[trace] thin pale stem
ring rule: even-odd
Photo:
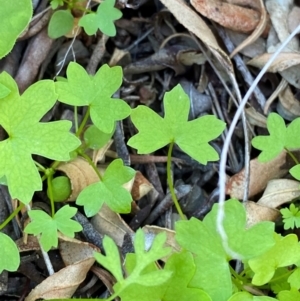
[[[285,148],[286,151],[293,160],[298,166],[299,162],[295,156],[289,149]]]
[[[20,203],[20,204],[9,216],[0,226],[0,230],[1,230],[16,216],[25,205],[22,203]]]
[[[54,217],[55,213],[54,199],[53,197],[52,180],[53,176],[51,175],[47,177],[47,182],[49,194],[49,196],[51,207],[51,214],[52,218]]]
[[[76,130],[76,135],[78,138],[81,134],[87,122],[90,115],[90,107],[88,106],[87,110],[81,123],[77,131]]]
[[[176,196],[175,191],[173,184],[173,181],[171,171],[171,167],[172,157],[171,157],[174,144],[174,142],[171,142],[169,146],[167,160],[167,180],[168,184],[172,199],[177,210],[182,220],[186,220],[186,218],[182,211]]]
[[[81,153],[81,156],[85,158],[94,170],[98,176],[100,180],[101,181],[102,181],[102,177],[99,171],[94,163],[89,156],[88,157],[85,153]]]

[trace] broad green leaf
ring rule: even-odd
[[[71,62],[67,69],[67,75],[68,79],[66,82],[60,81],[55,83],[59,101],[74,106],[89,106],[90,110],[91,118],[95,126],[100,130],[106,133],[112,133],[115,127],[115,122],[126,118],[131,112],[130,106],[120,99],[113,99],[111,96],[120,88],[122,81],[122,71],[121,67],[113,67],[111,68],[107,65],[103,65],[94,76],[88,75],[84,68],[77,63]]]
[[[1,274],[3,270],[11,271],[12,272],[17,271],[18,268],[20,263],[20,258],[19,251],[16,245],[12,239],[8,236],[5,234],[0,232],[0,244],[1,248],[0,255],[0,274]]]
[[[204,218],[203,222],[193,218],[188,221],[180,221],[176,223],[176,239],[180,246],[190,251],[195,254],[196,271],[194,277],[189,285],[203,289],[211,296],[212,300],[225,301],[231,296],[232,290],[232,286],[228,261],[235,258],[231,258],[226,252],[223,246],[221,238],[216,227],[217,212],[218,206],[216,203],[210,213]],[[237,259],[247,259],[258,255],[271,248],[274,243],[273,235],[274,231],[274,224],[270,222],[266,222],[260,223],[246,230],[246,218],[244,206],[236,200],[230,200],[225,202],[225,210],[224,229],[228,237],[228,245],[235,253],[239,254]]]
[[[8,96],[10,94],[11,90],[4,85],[0,83],[0,99],[4,98]]]
[[[283,218],[284,228],[285,230],[289,229],[300,228],[300,212],[298,207],[294,207],[296,206],[292,203],[291,203],[289,208],[286,208],[280,209],[280,213],[281,213]]]
[[[226,301],[231,296],[232,290],[232,285],[230,272],[226,254],[223,249],[220,238],[202,222],[192,217],[189,221],[180,221],[176,223],[176,240],[180,246],[191,252],[195,255],[194,261],[196,266],[195,274],[190,283],[190,287],[200,288],[207,292],[213,301],[217,300],[220,301]]]
[[[300,118],[298,118],[293,121],[286,127],[284,120],[281,116],[275,113],[270,113],[267,120],[267,127],[269,132],[269,136],[258,136],[252,139],[252,145],[256,148],[262,151],[258,158],[262,162],[269,161],[276,157],[279,153],[285,149],[292,150],[300,149],[300,137],[299,133],[300,123]],[[294,171],[295,177],[300,176],[300,172],[296,169]]]
[[[138,300],[143,295],[143,301],[157,301],[155,300],[170,301],[176,300],[185,301],[211,301],[211,298],[202,290],[189,287],[189,283],[195,272],[195,266],[192,254],[183,250],[182,252],[177,254],[175,253],[169,258],[164,268],[164,271],[168,271],[172,273],[172,276],[165,282],[159,285],[153,286],[153,281],[143,284],[135,284],[128,287],[120,294],[122,301]],[[126,266],[128,265],[127,261],[133,256],[135,258],[134,254],[127,254],[132,256],[126,256]],[[153,269],[152,265],[152,269],[142,273],[150,273]],[[158,270],[154,267],[154,271],[159,272],[163,272]]]
[[[0,54],[0,58],[1,58],[8,54],[12,49],[18,37],[23,31],[29,23],[33,12],[32,0],[23,0],[18,2],[9,0],[1,0],[0,19]]]
[[[104,202],[115,212],[122,213],[129,213],[131,209],[131,205],[132,199],[131,195],[122,185],[130,181],[134,176],[135,172],[132,168],[124,166],[121,159],[116,159],[108,166],[102,178],[102,181],[94,183],[85,188],[79,195],[75,204],[84,206],[85,214],[89,217],[95,215],[101,208]]]
[[[110,133],[105,133],[97,128],[96,126],[92,125],[84,132],[84,139],[87,146],[92,149],[99,149],[106,145],[107,143],[111,138],[113,134],[114,130]]]
[[[286,136],[287,134],[285,122],[281,116],[275,113],[269,113],[267,120],[267,127],[270,135],[266,136],[258,136],[252,139],[252,145],[256,148],[262,151],[258,158],[262,162],[266,162],[271,160],[277,156],[284,149]]]
[[[289,276],[288,280],[288,284],[289,283],[291,288],[294,288],[298,290],[300,289],[300,269],[299,267],[295,269],[293,273]]]
[[[48,26],[48,34],[50,38],[55,39],[61,37],[65,35],[72,30],[74,23],[74,18],[70,11],[68,10],[58,10],[52,15]]]
[[[115,243],[110,237],[106,236],[105,236],[103,240],[103,247],[105,251],[106,255],[105,256],[100,253],[94,253],[94,256],[98,263],[111,272],[118,282],[122,282],[124,278],[123,277],[122,269],[121,266],[120,255],[117,247]]]
[[[242,204],[236,200],[232,199],[227,201],[226,200],[225,211],[225,217],[223,223],[224,229],[228,238],[228,244],[232,251],[240,255],[239,260],[246,260],[261,255],[272,247],[275,243],[273,235],[274,233],[275,223],[266,221],[261,222],[251,227],[246,229],[246,212]],[[219,235],[216,227],[216,223],[218,211],[218,205],[214,205],[210,213],[206,215],[203,221],[206,226],[217,235]]]
[[[289,172],[293,177],[299,181],[300,181],[300,164],[298,164],[294,166],[289,170]]]
[[[31,155],[40,155],[48,158],[52,160],[66,161],[70,159],[70,152],[76,149],[80,144],[80,140],[69,132],[72,123],[68,121],[60,121],[45,123],[40,123],[39,120],[52,108],[56,101],[57,97],[54,87],[53,81],[49,80],[40,81],[32,85],[20,96],[15,82],[8,73],[4,72],[0,76],[0,83],[9,88],[12,92],[0,101],[0,124],[5,130],[9,137],[5,140],[0,142],[0,178],[4,176],[6,177],[9,190],[12,198],[16,198],[26,204],[30,202],[35,191],[42,190],[42,183],[41,178],[33,160]]]
[[[43,211],[39,210],[32,210],[28,212],[28,214],[32,221],[28,224],[24,230],[25,233],[36,235],[40,235],[40,242],[43,248],[47,252],[53,247],[57,247],[58,243],[58,236],[57,231],[61,232],[65,235],[69,237],[74,237],[74,232],[78,232],[82,230],[81,225],[77,222],[71,219],[77,212],[77,208],[71,207],[69,205],[65,205],[65,206],[58,210],[53,218]]]
[[[265,296],[254,296],[251,294],[247,292],[239,292],[237,293],[236,293],[227,300],[230,301],[276,301],[277,299],[271,297]]]
[[[128,145],[137,149],[139,154],[147,154],[155,151],[174,141],[183,151],[196,160],[203,164],[207,164],[208,161],[215,161],[219,159],[218,154],[215,149],[207,143],[216,138],[221,134],[225,127],[225,123],[219,120],[215,116],[207,115],[199,118],[192,121],[188,121],[188,116],[190,108],[190,103],[188,97],[179,84],[169,92],[165,93],[164,102],[165,117],[163,118],[146,106],[139,106],[133,110],[130,116],[139,133],[129,139]]]
[[[96,34],[96,33],[99,28],[101,32],[108,36],[112,37],[116,35],[116,29],[113,21],[120,19],[122,15],[121,11],[114,7],[115,5],[115,0],[104,0],[98,7],[96,13],[87,14],[82,17],[79,22],[79,26],[82,26],[88,35],[92,35]]]
[[[271,249],[259,256],[255,258],[249,260],[249,267],[253,270],[255,274],[251,282],[255,285],[263,285],[269,282],[272,278],[275,272],[278,267],[286,267],[293,264],[297,263],[300,259],[300,247],[297,236],[294,234],[290,234],[284,237],[283,237],[278,234],[274,234],[275,236],[275,245]]]
[[[289,291],[281,291],[277,296],[278,300],[281,301],[299,301],[300,299],[300,292],[296,289],[292,289]]]

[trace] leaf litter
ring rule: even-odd
[[[72,63],[66,68],[66,78],[56,82],[55,88],[46,80],[36,83],[20,95],[15,84],[8,74],[2,73],[0,91],[2,112],[1,123],[9,138],[2,138],[2,170],[6,177],[2,181],[18,183],[9,186],[11,196],[26,203],[39,201],[42,197],[32,193],[43,188],[32,156],[40,155],[53,160],[68,161],[70,157],[61,158],[55,150],[63,145],[69,153],[77,148],[80,140],[68,134],[71,122],[60,120],[64,105],[55,106],[58,91],[63,104],[79,106],[79,115],[83,115],[80,106],[89,106],[93,123],[110,138],[117,122],[129,116],[132,107],[132,121],[124,122],[124,139],[141,154],[165,155],[164,146],[174,140],[178,147],[174,150],[181,163],[173,163],[173,176],[175,181],[182,180],[187,184],[198,187],[206,197],[200,202],[200,197],[192,198],[198,206],[211,210],[213,195],[217,193],[218,165],[210,163],[204,166],[209,161],[217,161],[222,147],[222,140],[207,144],[213,139],[218,137],[225,124],[214,117],[218,105],[224,113],[223,120],[229,124],[236,110],[217,77],[207,62],[200,57],[199,43],[203,43],[216,69],[238,75],[229,56],[219,44],[218,32],[212,27],[213,21],[237,33],[246,33],[246,42],[236,46],[235,52],[251,65],[259,69],[263,67],[275,49],[272,45],[278,47],[292,30],[281,25],[291,23],[290,15],[295,7],[289,0],[285,4],[278,1],[225,2],[213,1],[191,1],[192,7],[179,0],[161,0],[170,12],[162,11],[151,2],[141,1],[133,17],[121,15],[119,9],[131,10],[128,1],[116,1],[117,8],[110,16],[105,10],[105,4],[113,8],[115,1],[106,0],[93,15],[83,17],[80,21],[88,35],[94,34],[98,27],[110,37],[117,33],[116,37],[106,42],[96,35],[89,37],[85,35],[75,37],[88,51],[78,56],[80,65]],[[180,296],[180,300],[228,300],[232,289],[227,259],[221,241],[215,230],[217,206],[201,221],[194,218],[188,220],[193,226],[179,222],[176,228],[176,237],[197,254],[203,249],[221,271],[220,285],[209,283],[201,275],[215,272],[200,256],[194,261],[189,253],[183,251],[173,254],[162,270],[153,262],[167,255],[170,249],[162,247],[165,241],[162,234],[156,234],[148,252],[144,252],[144,239],[154,235],[138,230],[135,235],[125,225],[138,217],[138,213],[146,207],[154,208],[162,199],[158,192],[150,203],[150,194],[131,204],[130,191],[121,186],[131,179],[139,166],[125,167],[120,159],[109,165],[111,158],[122,152],[109,146],[101,154],[100,163],[109,171],[101,185],[112,185],[112,190],[127,201],[127,206],[118,211],[130,215],[114,216],[112,222],[118,231],[123,232],[116,242],[119,247],[126,242],[135,254],[126,254],[126,278],[116,264],[120,255],[112,239],[104,238],[103,247],[106,255],[97,254],[96,259],[116,277],[114,289],[124,301],[138,298],[142,291],[149,291],[149,301],[159,297],[170,301]],[[280,76],[287,81],[293,104],[287,105],[287,96],[283,94],[279,99],[287,116],[274,115],[270,112],[280,112],[277,99],[268,107],[267,131],[250,120],[248,125],[251,132],[260,135],[253,140],[253,145],[262,151],[256,159],[258,153],[251,152],[250,179],[246,178],[242,171],[235,172],[228,166],[228,174],[231,178],[227,184],[228,194],[240,199],[246,182],[250,181],[249,199],[277,211],[282,202],[271,204],[272,194],[284,195],[285,202],[291,202],[298,190],[296,183],[290,190],[287,183],[271,185],[271,179],[286,177],[287,172],[285,148],[290,148],[296,152],[299,147],[297,112],[298,99],[294,89],[299,87],[298,78],[298,37],[294,39],[268,70],[275,74],[270,78],[273,87],[279,84]],[[255,274],[253,283],[260,286],[271,279],[276,267],[299,263],[298,248],[295,235],[284,238],[261,232],[271,230],[269,221],[256,227],[263,238],[259,245],[250,229],[244,229],[247,220],[256,218],[254,211],[250,209],[242,221],[231,216],[242,217],[242,208],[232,201],[227,201],[224,228],[234,251],[243,256],[235,259],[250,258],[256,252],[262,252],[264,244],[271,246],[274,238],[276,243],[274,247],[277,256],[267,255],[276,259],[272,265],[266,265],[264,256],[248,261]],[[206,82],[212,82],[220,103],[212,103],[213,111],[208,110],[197,116],[188,116],[193,90],[179,102],[175,92],[167,92],[162,103],[155,97],[149,103],[150,108],[142,105],[144,87],[161,95],[175,87],[176,93],[180,87],[176,84],[183,79],[200,90],[203,86],[210,100],[213,99],[206,88]],[[70,263],[70,271],[65,274],[63,269],[46,279],[37,291],[28,296],[26,300],[35,300],[39,298],[66,298],[76,294],[77,285],[68,290],[70,274],[79,277],[70,281],[88,283],[85,279],[93,260],[87,256],[88,263],[84,271],[75,263]],[[44,238],[48,231],[58,233],[56,229],[72,235],[81,228],[59,229],[59,219],[49,219],[49,228],[38,224],[38,218],[32,209],[28,214],[34,222],[27,227],[26,232],[40,234],[45,251],[58,244],[53,235]],[[110,60],[112,50],[125,49],[129,54],[129,61],[116,60],[125,70],[153,54],[158,56],[157,66],[150,60],[136,72],[127,73],[122,81],[122,68],[105,65]],[[91,195],[87,190],[85,199],[75,197],[78,205],[83,205],[87,217],[97,214],[103,202],[88,202]],[[240,51],[246,44],[251,48],[259,37],[263,39],[268,37],[263,55],[253,57]],[[59,135],[54,137],[58,146],[48,148],[47,127],[40,127],[47,112],[49,120],[54,121],[52,126]],[[233,138],[235,155],[243,162],[243,137],[238,126]],[[174,224],[174,211],[171,207],[154,223],[163,227]],[[128,21],[123,28],[97,23],[96,15],[102,15],[110,19],[109,24],[118,19]],[[41,78],[54,77],[51,59],[41,66]],[[284,217],[291,226],[298,223],[298,211],[291,205],[292,216],[284,209]],[[164,166],[157,162],[154,169],[166,194]],[[201,59],[201,63],[190,66],[181,56],[180,45],[191,52],[192,63]],[[251,98],[247,108],[254,108],[252,115],[253,121],[262,111],[255,98]],[[96,65],[103,65],[93,77],[84,70],[88,61]],[[211,244],[197,246],[198,227],[205,227],[201,232]],[[15,181],[9,170],[14,170],[15,166],[24,166],[18,171],[27,173],[17,175],[24,181]],[[298,295],[293,290],[279,292],[278,300]],[[42,146],[31,144],[17,137],[24,137],[33,142],[37,135],[44,141]],[[105,198],[105,203],[117,212],[114,195]],[[31,110],[41,101],[49,103],[48,110]],[[201,136],[206,137],[206,143],[198,145],[197,152],[190,149]],[[272,95],[272,89],[263,83],[259,85],[266,97]],[[151,128],[143,128],[141,117],[136,112],[143,113]],[[172,66],[164,55],[170,48],[174,56]],[[207,122],[217,121],[205,134],[201,129]],[[22,80],[34,83],[29,66],[28,75],[22,75]],[[17,64],[4,60],[5,68],[21,68]],[[143,173],[147,174],[152,162],[145,161],[142,168]],[[299,165],[289,171],[299,181]],[[109,179],[110,168],[118,172],[120,178]],[[15,116],[8,117],[8,103],[15,108]],[[50,289],[58,280],[62,287],[52,293]],[[243,80],[239,79],[241,90],[246,93],[247,86]],[[273,221],[276,217],[271,213],[261,219]],[[13,269],[17,262],[12,262],[10,266],[0,263],[7,270]],[[167,284],[178,287],[178,293],[167,289]],[[183,32],[190,37],[190,44],[179,35]],[[251,189],[252,177],[261,184],[258,190],[255,183]],[[98,187],[95,179],[84,186]],[[22,59],[30,61],[34,52],[30,52]],[[108,77],[114,79],[110,85],[102,85]],[[27,102],[26,112],[21,110],[20,102]],[[284,246],[289,246],[290,253],[280,252]],[[152,281],[157,287],[145,286],[146,281]],[[18,156],[11,151],[15,145],[19,149]],[[160,191],[160,187],[153,184],[153,192]],[[90,223],[90,233],[98,230]],[[259,161],[273,159],[268,165]],[[1,232],[0,243],[7,238]],[[72,209],[67,204],[59,210]],[[260,274],[261,266],[265,266],[265,273]],[[200,281],[201,288],[191,285]],[[166,45],[160,53],[158,45]],[[256,69],[247,69],[255,76]],[[7,158],[15,159],[9,166]],[[73,186],[74,191],[78,185],[74,179]],[[182,151],[190,155],[193,159],[187,158]],[[82,293],[79,297],[85,297],[90,293]],[[91,59],[87,54],[90,50],[93,54]],[[140,28],[138,34],[131,29]],[[75,214],[74,210],[69,213],[70,218]],[[12,246],[9,252],[17,252]],[[126,234],[131,237],[127,243]],[[219,8],[213,12],[212,6]],[[105,104],[100,106],[100,98]],[[193,136],[185,136],[187,131]],[[47,213],[42,219],[47,221]],[[291,277],[290,282],[297,286]],[[21,288],[15,292],[20,295]],[[45,41],[39,39],[42,46]],[[127,103],[119,102],[123,98]],[[196,246],[190,244],[193,239]],[[174,239],[169,244],[174,245]],[[6,292],[0,291],[6,297]]]

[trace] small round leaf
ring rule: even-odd
[[[72,30],[74,22],[74,18],[69,10],[60,10],[58,11],[57,11],[53,14],[49,23],[48,30],[48,34],[50,38],[55,39],[63,36]]]

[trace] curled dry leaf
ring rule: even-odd
[[[299,101],[295,98],[289,85],[284,90],[279,93],[279,101],[277,105],[277,109],[279,114],[285,119],[291,121],[300,116],[300,105]]]
[[[262,205],[251,201],[247,201],[245,204],[246,213],[247,219],[247,228],[248,228],[260,222],[265,221],[275,221],[280,215],[280,214],[279,210]]]
[[[86,259],[89,258],[93,258],[94,256],[93,257],[94,252],[100,252],[99,248],[89,243],[85,242],[83,242],[74,238],[67,237],[60,233],[59,236],[59,250],[62,257],[62,259],[66,266],[68,266]]]
[[[60,299],[71,298],[74,293],[77,289],[79,285],[83,282],[86,277],[87,273],[96,260],[92,257],[90,257],[71,265],[64,268],[59,271],[48,277],[41,283],[34,288],[25,299],[25,301],[34,301],[40,299]]]
[[[193,33],[206,45],[219,61],[229,72],[233,74],[233,67],[231,61],[224,51],[220,48],[215,37],[210,29],[199,15],[195,12],[189,7],[181,0],[160,0],[169,10],[182,25],[187,29]]]
[[[218,0],[191,0],[191,3],[198,12],[208,18],[218,23],[224,27],[231,29],[235,31],[247,33],[252,31],[256,28],[259,23],[260,19],[260,13],[254,9],[248,8]]]
[[[59,165],[56,169],[62,172],[70,179],[72,192],[70,196],[66,202],[74,202],[82,190],[89,185],[98,181],[100,181],[96,173],[88,162],[84,159],[78,156],[75,160],[65,163]]]
[[[250,161],[250,169],[249,192],[249,198],[264,190],[270,180],[282,177],[283,175],[287,174],[288,170],[285,166],[286,160],[286,153],[283,151],[281,154],[271,161],[264,163],[258,162],[257,158]],[[243,168],[240,172],[232,176],[229,180],[226,185],[226,194],[229,194],[231,198],[243,199],[244,190],[245,184],[245,172]]]
[[[292,180],[288,179],[274,179],[276,180],[269,181],[269,182],[264,192],[263,196],[259,199],[258,204],[266,206],[272,208],[276,208],[282,205],[283,204],[290,202],[294,199],[300,196],[299,182],[297,181]]]
[[[282,52],[284,53],[280,53],[270,66],[267,71],[274,73],[283,71],[293,66],[299,65],[300,63],[300,55],[299,53],[287,52]],[[254,58],[246,63],[249,65],[262,69],[265,65],[272,55],[272,53],[266,53]]]
[[[126,233],[131,234],[135,233],[131,229],[123,220],[120,215],[111,210],[106,204],[103,204],[99,212],[93,217],[92,216],[91,222],[94,227],[100,234],[110,236],[115,242],[120,248],[123,243],[124,237]]]
[[[140,171],[136,171],[136,172],[133,185],[132,188],[131,193],[133,200],[138,200],[140,199],[147,194],[149,194],[147,193],[153,189],[153,188],[152,184],[144,177]]]
[[[249,45],[253,44],[261,35],[265,30],[269,22],[268,21],[266,9],[265,9],[263,0],[258,0],[260,16],[260,20],[254,31],[253,31],[249,37],[248,37],[240,44],[238,46],[230,55],[230,57],[232,57],[243,49]],[[255,3],[255,1],[252,2]]]

